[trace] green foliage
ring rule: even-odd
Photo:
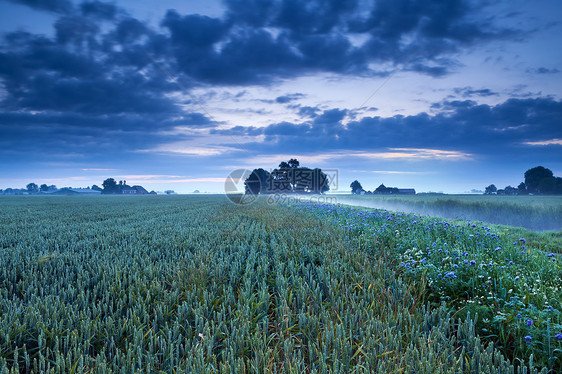
[[[377,210],[372,211],[316,204],[313,209],[299,207],[339,224],[347,229],[350,241],[373,253],[386,252],[387,264],[398,262],[406,283],[425,285],[416,293],[422,302],[429,302],[436,307],[444,303],[463,319],[476,314],[480,317],[474,328],[484,341],[491,342],[514,362],[533,357],[536,363],[552,372],[562,372],[562,268],[560,264],[560,248],[556,246],[537,248],[530,241],[501,227],[487,227],[480,224],[457,221],[453,223],[438,219]]]
[[[356,228],[358,236],[350,237],[350,229],[326,219],[326,213],[300,211],[259,201],[249,206],[236,206],[223,197],[202,196],[84,197],[30,197],[0,197],[0,339],[0,372],[63,373],[97,372],[206,373],[373,373],[403,372],[408,373],[509,373],[515,370],[492,345],[483,345],[472,315],[460,321],[445,305],[428,306],[425,291],[431,278],[422,276],[420,282],[409,282],[393,253],[395,245],[405,242],[394,232],[367,239],[367,228]],[[534,373],[532,361],[525,360],[525,365]]]

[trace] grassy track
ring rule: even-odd
[[[0,197],[0,372],[102,373],[106,372],[299,373],[304,372],[333,373],[460,373],[465,372],[508,373],[514,370],[491,345],[484,346],[474,332],[477,327],[470,318],[452,318],[455,311],[443,306],[427,307],[427,282],[417,282],[406,276],[390,240],[374,240],[367,245],[325,212],[309,211],[291,206],[268,205],[263,200],[249,206],[235,206],[222,197],[151,196],[143,197]]]

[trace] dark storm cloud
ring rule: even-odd
[[[457,95],[461,95],[466,98],[469,98],[474,96],[481,97],[496,96],[500,95],[498,93],[486,88],[484,89],[474,89],[471,87],[465,87],[461,88],[456,88],[453,90]]]
[[[562,116],[562,102],[549,98],[537,99],[511,99],[494,106],[477,104],[471,100],[446,102],[439,105],[446,111],[436,115],[424,113],[407,116],[400,115],[388,118],[378,117],[367,117],[351,122],[344,126],[342,121],[347,112],[342,110],[334,109],[325,111],[313,120],[299,123],[283,122],[259,129],[252,128],[252,132],[260,131],[266,138],[265,142],[272,152],[304,150],[311,151],[324,151],[349,149],[366,151],[384,148],[414,148],[454,150],[506,159],[529,151],[530,147],[524,143],[562,138],[562,129],[559,124],[559,120]],[[249,135],[240,131],[237,135]]]
[[[293,94],[288,94],[277,97],[275,100],[276,103],[284,104],[289,103],[296,100],[303,98],[306,95],[299,93],[295,93]]]
[[[527,69],[527,73],[542,74],[555,74],[560,72],[561,71],[555,68],[551,69],[543,67],[539,67],[541,68],[531,69]]]
[[[93,17],[110,20],[115,18],[119,9],[114,4],[98,1],[86,1],[80,4],[80,10],[84,16]]]
[[[69,0],[8,0],[12,2],[26,5],[32,8],[39,10],[49,11],[57,13],[70,13],[73,9],[73,3]]]
[[[316,107],[307,106],[303,106],[298,108],[298,113],[301,117],[305,117],[313,118],[317,116],[320,109]]]
[[[405,69],[432,76],[444,76],[459,66],[452,54],[476,44],[517,35],[517,31],[494,27],[492,20],[478,21],[478,9],[467,0],[458,0],[438,2],[430,1],[382,0],[368,4],[354,0],[331,2],[316,0],[307,1],[285,0],[270,1],[256,0],[226,0],[226,16],[221,19],[198,15],[181,15],[175,11],[168,11],[161,24],[169,30],[170,52],[176,64],[171,66],[196,80],[225,84],[267,84],[277,78],[286,78],[316,72],[375,75],[381,73],[371,68],[370,63],[406,64]],[[356,35],[367,39],[362,45],[356,45],[351,41]]]
[[[84,110],[101,113],[106,107],[108,112],[129,111],[157,112],[172,109],[173,103],[164,95],[180,89],[165,82],[169,79],[162,69],[173,73],[184,88],[203,83],[265,85],[278,78],[287,78],[318,72],[378,74],[369,67],[372,62],[404,63],[404,69],[434,76],[445,76],[457,63],[448,55],[462,47],[505,36],[507,30],[496,30],[492,25],[475,21],[473,15],[476,10],[465,0],[448,1],[438,5],[431,1],[392,1],[382,0],[369,5],[355,0],[332,2],[316,0],[306,2],[291,0],[264,1],[225,0],[227,10],[224,18],[216,18],[195,14],[181,14],[173,10],[168,11],[161,21],[163,33],[130,16],[113,4],[95,0],[81,2],[74,11],[71,2],[50,0],[45,2],[31,1],[20,2],[38,9],[65,12],[54,24],[55,38],[23,33],[11,33],[5,36],[0,55],[0,74],[8,93],[4,104],[30,110]],[[362,45],[354,45],[351,41],[354,34],[368,38]]]
[[[0,105],[1,138],[18,137],[31,121],[37,126],[37,134],[60,134],[58,146],[83,138],[111,143],[110,132],[133,134],[141,130],[139,137],[150,143],[162,138],[154,134],[179,126],[212,128],[215,123],[199,113],[184,113],[173,96],[195,86],[211,84],[228,85],[270,85],[273,81],[318,73],[355,74],[366,76],[380,74],[371,64],[384,63],[432,76],[444,76],[456,67],[455,55],[460,49],[511,35],[511,31],[497,28],[491,19],[485,22],[477,21],[477,10],[466,0],[436,2],[427,0],[414,2],[382,0],[373,3],[356,0],[333,1],[261,0],[225,0],[225,17],[217,18],[168,10],[157,29],[129,15],[113,3],[92,0],[75,3],[66,0],[15,1],[38,10],[58,13],[53,36],[38,35],[20,31],[4,34],[0,43],[0,80],[4,89]],[[343,125],[342,118],[353,113],[338,109],[328,110],[297,106],[298,93],[276,97],[276,103],[289,105],[307,121],[298,124],[282,123],[264,129],[248,128],[246,134],[252,136],[261,134],[272,140],[283,141],[283,137],[293,137],[300,142],[320,139],[330,146],[351,146],[354,141],[364,147],[391,144],[402,138],[413,144],[432,140],[423,126],[442,132],[465,135],[470,131],[452,120],[452,112],[476,116],[477,106],[451,107],[446,117],[412,116],[386,119],[375,117]],[[10,117],[22,112],[36,112],[32,118]],[[135,143],[122,146],[133,150]],[[242,129],[226,130],[238,134]]]

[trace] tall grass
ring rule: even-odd
[[[0,372],[5,373],[103,373],[107,372],[218,373],[350,373],[391,372],[426,373],[514,373],[514,367],[490,344],[484,344],[476,334],[477,322],[471,315],[461,320],[446,305],[432,306],[424,301],[425,283],[412,282],[399,275],[402,271],[391,246],[381,245],[376,248],[350,238],[349,230],[325,215],[260,202],[244,207],[236,206],[219,197],[150,196],[146,197],[31,197],[0,198]],[[531,358],[525,357],[520,369],[536,372]]]
[[[406,283],[420,285],[419,298],[436,306],[445,304],[459,316],[469,316],[478,313],[480,319],[475,329],[485,341],[494,343],[503,353],[516,362],[532,355],[536,361],[553,372],[562,372],[562,271],[559,254],[537,248],[525,238],[496,226],[490,227],[464,222],[453,223],[439,219],[378,210],[370,210],[327,204],[301,204],[294,208],[329,220],[345,228],[352,243],[374,253],[384,252],[388,266],[397,262]]]
[[[338,201],[352,205],[361,205],[367,207],[408,212],[445,218],[482,221],[494,224],[499,224],[522,227],[533,230],[551,230],[562,231],[562,196],[508,196],[474,195],[375,195],[337,195]]]

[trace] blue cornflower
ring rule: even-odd
[[[529,335],[527,335],[523,338],[525,339],[527,343],[531,343],[530,342],[532,339],[533,338]]]
[[[548,257],[553,257],[556,255],[553,253],[551,253],[546,256]]]
[[[495,251],[497,251],[501,250],[501,247],[497,247],[496,249],[495,247]]]
[[[476,263],[476,261],[475,260],[471,260],[470,263],[471,265],[475,265]]]
[[[469,261],[465,259],[464,262],[466,264],[468,264]]]
[[[526,239],[522,238],[519,239],[519,241],[523,242],[521,243],[526,243]]]
[[[521,278],[518,276],[517,276],[513,279],[516,281],[517,281]]]
[[[557,333],[555,336],[556,339],[561,340],[562,340],[562,333]]]
[[[522,316],[519,312],[517,315],[517,318],[522,318]]]
[[[533,320],[531,319],[527,319],[526,324],[529,326],[533,325]]]

